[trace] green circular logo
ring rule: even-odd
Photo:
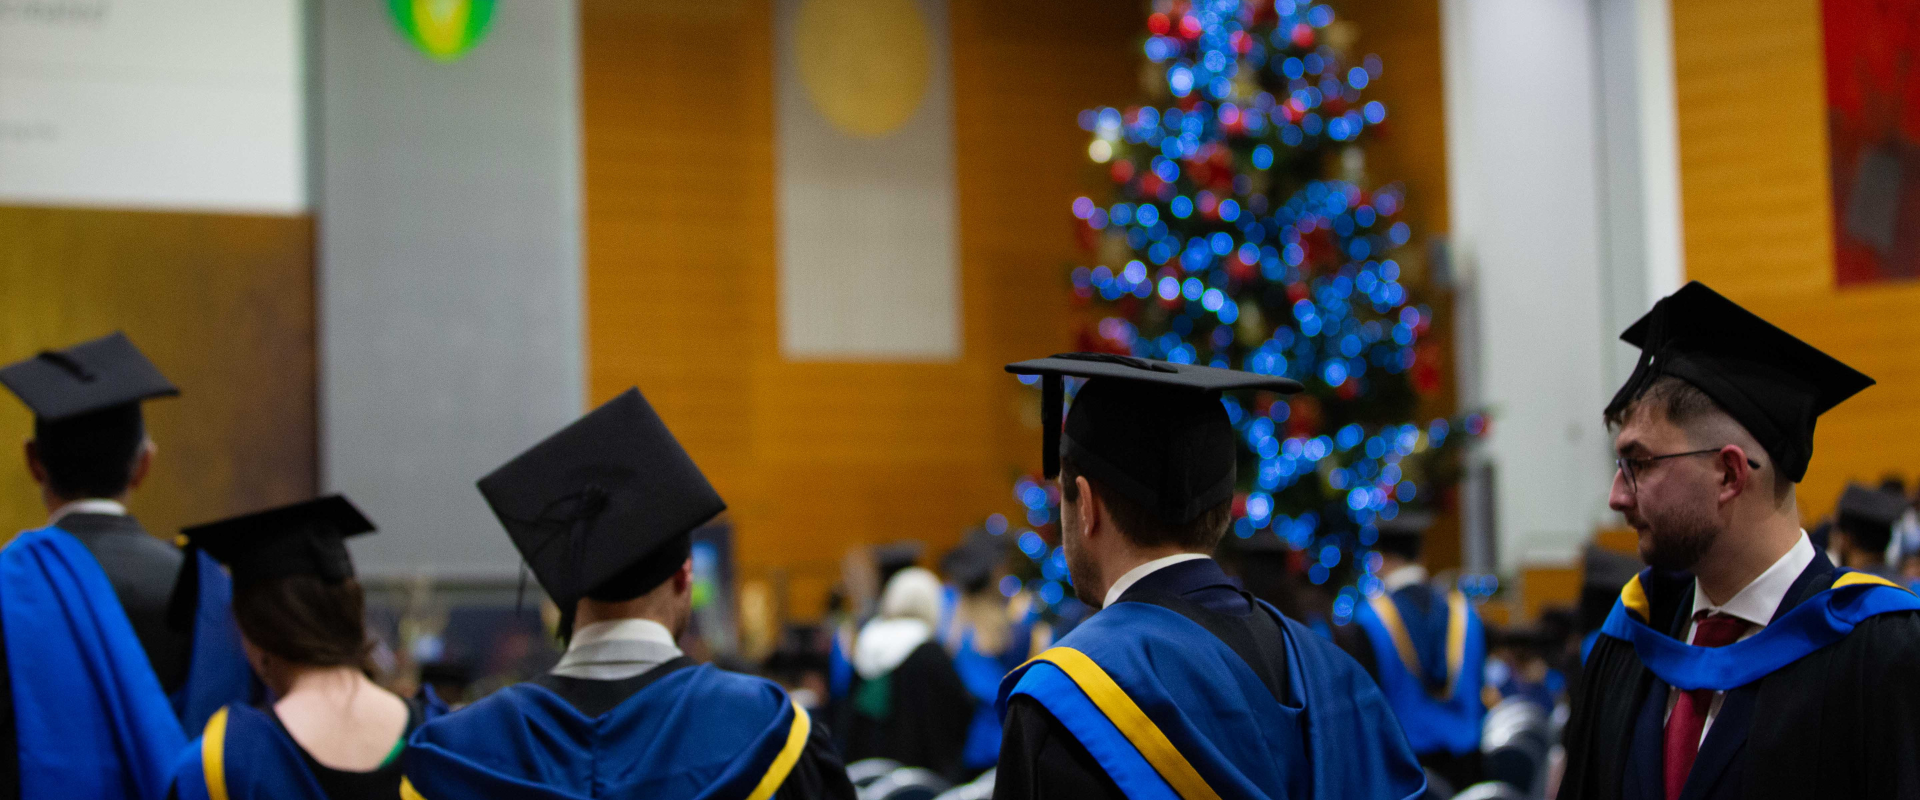
[[[495,0],[389,0],[389,8],[398,26],[421,52],[438,61],[451,62],[460,59],[485,37],[492,15]]]

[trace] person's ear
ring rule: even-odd
[[[675,573],[672,578],[674,593],[678,595],[690,594],[692,578],[692,560],[690,555]]]
[[[27,439],[24,444],[24,452],[27,466],[32,479],[37,483],[44,486],[48,479],[46,470],[38,454],[37,441],[33,439]]]
[[[1096,532],[1104,533],[1103,527],[1105,512],[1105,508],[1099,497],[1094,492],[1090,483],[1084,475],[1075,476],[1076,487],[1080,500],[1076,503],[1081,524],[1080,526],[1083,537],[1090,539],[1096,536]]]
[[[157,452],[157,445],[150,439],[144,439],[135,459],[128,485],[129,491],[140,487],[149,473],[153,459]]]
[[[1738,445],[1726,445],[1718,452],[1717,457],[1722,473],[1718,495],[1719,504],[1724,505],[1731,502],[1749,488],[1753,483],[1754,474],[1751,461]]]

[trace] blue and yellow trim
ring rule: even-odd
[[[1464,594],[1455,589],[1448,594],[1449,618],[1446,641],[1447,679],[1444,690],[1434,695],[1442,700],[1454,696],[1464,666],[1467,641],[1469,603]],[[1418,654],[1404,621],[1390,595],[1384,593],[1370,599],[1369,604],[1382,623],[1391,638],[1402,664],[1410,675],[1422,675]]]
[[[1712,648],[1691,646],[1649,626],[1650,603],[1639,575],[1629,582],[1600,630],[1603,635],[1630,643],[1642,664],[1668,684],[1683,690],[1706,689],[1724,691],[1748,685],[1847,636],[1862,621],[1879,614],[1920,610],[1920,597],[1896,583],[1877,576],[1848,570],[1841,573],[1829,588],[1804,601],[1746,639],[1724,647]]]
[[[1041,661],[1057,668],[1074,683],[1176,793],[1185,800],[1219,800],[1219,796],[1165,734],[1108,674],[1086,654],[1069,647],[1054,647],[1029,660],[1027,666]]]
[[[229,800],[224,769],[225,737],[227,729],[229,709],[223,706],[210,718],[204,730],[201,743],[201,757],[204,780],[210,800]]]

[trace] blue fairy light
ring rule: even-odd
[[[1031,559],[1037,560],[1045,553],[1047,548],[1043,539],[1035,532],[1031,530],[1024,530],[1018,535],[1016,543],[1018,548]]]
[[[1022,586],[1020,579],[1012,575],[1007,575],[1002,577],[998,584],[998,588],[1000,592],[1004,597],[1011,598],[1017,594]]]
[[[1041,588],[1038,594],[1040,599],[1050,606],[1060,603],[1064,597],[1065,591],[1060,583],[1053,581],[1047,581]]]

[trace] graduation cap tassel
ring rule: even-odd
[[[1056,374],[1047,374],[1042,379],[1041,410],[1044,448],[1043,455],[1043,476],[1048,479],[1056,479],[1060,470],[1060,456],[1059,449],[1064,399],[1063,378]]]
[[[528,574],[528,567],[523,559],[519,569],[519,575],[516,593],[515,616],[517,617],[522,615],[524,611],[524,598]]]

